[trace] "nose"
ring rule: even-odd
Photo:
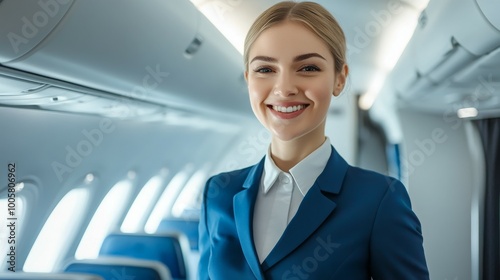
[[[287,71],[282,71],[278,76],[273,91],[275,95],[279,95],[283,97],[286,97],[295,95],[298,93],[298,89],[295,83],[292,73],[291,73]]]

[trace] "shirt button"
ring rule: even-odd
[[[289,184],[290,182],[290,178],[286,175],[282,175],[281,180],[282,183],[285,184]]]

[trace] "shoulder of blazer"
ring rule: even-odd
[[[360,168],[359,167],[349,166],[346,176],[347,182],[357,184],[365,185],[374,191],[380,191],[385,192],[389,188],[393,188],[395,184],[403,184],[399,180],[393,177],[389,176],[373,171]]]

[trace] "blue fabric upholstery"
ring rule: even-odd
[[[158,227],[157,231],[158,233],[179,232],[185,234],[189,241],[190,246],[191,250],[198,251],[198,243],[199,237],[198,230],[199,220],[188,220],[180,219],[171,218],[162,220]]]
[[[66,273],[52,273],[18,272],[16,271],[15,273],[11,272],[0,273],[0,279],[11,280],[103,280],[105,279],[97,275]]]
[[[85,273],[99,275],[105,280],[127,279],[170,280],[171,278],[167,268],[159,262],[155,261],[147,261],[128,258],[129,259],[121,258],[96,258],[98,259],[81,260],[72,262],[67,265],[64,271],[74,273]]]
[[[119,233],[108,235],[103,242],[99,254],[101,256],[123,256],[149,260],[155,260],[160,262],[167,266],[170,271],[171,276],[175,279],[187,279],[187,274],[186,265],[184,259],[184,255],[179,236],[174,234],[170,235],[129,234],[124,234]]]

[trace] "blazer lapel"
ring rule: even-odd
[[[304,198],[296,214],[285,230],[281,238],[262,264],[262,268],[264,272],[289,254],[299,246],[320,226],[336,207],[336,203],[329,198],[326,194],[339,194],[348,166],[344,159],[332,148],[332,152],[325,168]]]
[[[255,165],[249,173],[243,185],[244,189],[235,195],[233,199],[233,207],[236,227],[239,239],[242,247],[243,253],[248,263],[256,278],[260,280],[264,279],[254,244],[253,237],[253,217],[254,205],[260,184],[260,180],[264,164],[264,160],[261,160],[259,164]]]

